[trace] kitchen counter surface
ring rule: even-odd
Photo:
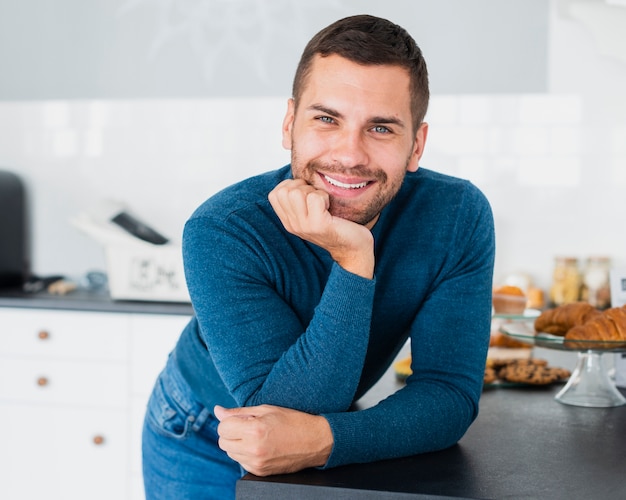
[[[136,301],[122,301],[112,300],[107,291],[89,291],[80,289],[71,292],[66,295],[54,295],[46,292],[26,293],[20,290],[5,290],[0,290],[0,307],[35,308],[67,310],[127,313],[193,315],[193,310],[191,304],[183,303]]]
[[[589,408],[564,405],[553,400],[561,385],[548,387],[488,388],[483,392],[479,417],[458,444],[446,450],[402,459],[340,467],[324,471],[311,469],[292,474],[261,478],[248,474],[237,485],[237,500],[287,498],[310,499],[406,499],[411,498],[534,499],[609,499],[626,498],[626,480],[623,475],[626,459],[626,406],[611,408]],[[369,406],[400,387],[391,370],[361,403],[363,407]]]

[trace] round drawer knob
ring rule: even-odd
[[[97,435],[93,437],[93,443],[96,445],[100,445],[104,444],[105,440],[103,436],[99,435]]]
[[[48,331],[44,330],[40,330],[38,333],[38,338],[41,340],[46,340],[50,338],[50,334]]]
[[[46,377],[42,377],[44,376],[37,378],[37,385],[41,387],[47,386],[49,383],[49,379]]]

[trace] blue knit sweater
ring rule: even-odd
[[[334,435],[334,447],[325,467],[397,457],[446,448],[458,442],[477,415],[490,329],[492,276],[494,257],[494,234],[492,214],[487,200],[471,183],[422,168],[407,175],[399,194],[383,211],[372,231],[375,241],[375,279],[369,280],[350,273],[334,263],[326,251],[286,232],[267,200],[268,191],[292,174],[289,166],[236,184],[213,196],[196,210],[184,228],[183,249],[186,277],[195,315],[183,333],[173,355],[196,395],[211,410],[216,403],[227,407],[272,404],[326,416]],[[410,336],[413,374],[399,391],[368,410],[350,411],[351,405],[379,379]]]

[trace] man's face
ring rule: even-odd
[[[371,228],[375,223],[381,211],[398,192],[407,171],[417,171],[427,134],[427,124],[422,124],[417,132],[413,133],[409,88],[409,74],[404,68],[387,65],[360,65],[336,55],[326,57],[316,56],[296,109],[294,101],[290,99],[283,125],[283,146],[291,151],[293,178],[301,178],[316,188],[327,192],[330,197],[330,211],[332,215],[356,222]]]

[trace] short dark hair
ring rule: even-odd
[[[420,48],[406,30],[388,20],[368,15],[357,15],[340,19],[317,33],[305,47],[296,71],[292,91],[293,97],[297,104],[311,69],[313,58],[318,54],[323,57],[335,54],[359,64],[368,65],[395,65],[406,69],[410,77],[411,112],[415,131],[423,121],[428,107],[429,97],[429,87],[427,67]]]

